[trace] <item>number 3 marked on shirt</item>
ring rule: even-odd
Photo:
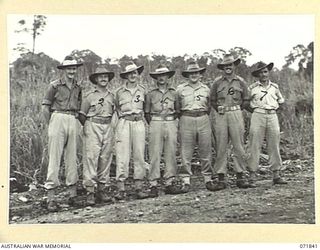
[[[136,103],[140,101],[140,95],[138,95],[136,96],[136,100],[133,101],[136,102]]]

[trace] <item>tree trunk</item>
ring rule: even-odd
[[[33,30],[31,31],[33,31],[32,35],[33,39],[33,43],[32,54],[34,54],[35,48],[36,33],[37,32],[36,23],[36,16],[34,15]]]

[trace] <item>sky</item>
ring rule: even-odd
[[[277,68],[281,68],[285,63],[285,58],[296,44],[308,45],[314,38],[314,15],[308,15],[47,15],[47,24],[43,32],[36,40],[36,53],[43,52],[56,60],[61,61],[75,49],[81,50],[90,49],[102,58],[119,58],[125,55],[134,57],[141,55],[163,54],[167,56],[202,54],[217,49],[227,50],[236,46],[248,49],[252,54],[247,60],[247,64],[251,65],[258,61],[273,62]],[[9,61],[13,62],[19,55],[12,50],[21,42],[26,43],[26,47],[32,50],[32,38],[30,34],[17,33],[13,32],[19,28],[18,21],[22,19],[26,20],[28,25],[32,25],[32,15],[7,15],[8,51]]]

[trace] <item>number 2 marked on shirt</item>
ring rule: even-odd
[[[102,107],[103,106],[104,100],[104,98],[100,98],[98,101],[98,105],[99,103]]]

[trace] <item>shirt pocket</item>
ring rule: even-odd
[[[155,112],[160,112],[162,109],[162,102],[161,97],[153,97],[151,100],[151,110]]]
[[[274,91],[272,91],[269,95],[270,97],[268,98],[270,98],[276,102],[278,101],[278,97]]]
[[[137,93],[134,97],[132,101],[132,103],[133,107],[139,109],[143,110],[143,103],[145,102],[145,98],[143,93]]]
[[[238,101],[241,100],[242,97],[243,89],[237,86],[235,86],[234,89],[234,94],[232,96],[233,99]]]
[[[131,109],[131,100],[125,99],[121,99],[119,102],[120,110],[124,112],[132,110]]]
[[[196,102],[200,105],[206,105],[208,96],[208,91],[204,90],[205,89],[201,89],[195,93],[194,100]]]
[[[162,103],[162,110],[174,111],[174,103],[175,99],[172,97],[168,96],[163,99],[161,105]]]
[[[182,93],[181,96],[181,102],[182,108],[184,108],[193,104],[194,100],[194,94],[192,93]]]
[[[60,105],[62,105],[66,103],[69,98],[67,93],[65,92],[67,91],[63,91],[63,89],[58,87],[54,96],[54,101]]]

